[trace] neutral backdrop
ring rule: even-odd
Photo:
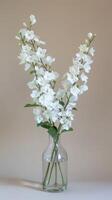
[[[69,180],[75,180],[90,181],[94,180],[101,181],[112,181],[112,68],[111,64],[112,56],[112,0],[25,0],[0,0],[0,177],[15,177],[33,180],[37,181],[41,179],[41,155],[48,142],[48,135],[44,130],[39,128],[37,129],[33,118],[32,109],[25,109],[24,106],[30,99],[30,92],[26,84],[30,78],[28,74],[24,72],[24,67],[19,65],[19,61],[17,57],[19,50],[15,36],[21,26],[23,21],[27,21],[30,14],[35,14],[38,18],[38,23],[35,30],[47,44],[46,47],[50,55],[54,56],[56,59],[54,66],[56,70],[62,74],[68,70],[68,68],[72,63],[72,57],[77,52],[79,44],[83,41],[86,36],[87,32],[93,32],[97,34],[95,43],[96,53],[91,73],[89,77],[89,91],[81,97],[78,103],[78,111],[73,125],[75,133],[63,135],[62,142],[68,153],[69,159]]]

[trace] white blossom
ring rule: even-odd
[[[20,40],[20,37],[18,36],[14,37],[18,40]]]
[[[82,94],[88,90],[88,86],[85,84],[83,85],[81,85],[80,88],[80,94]]]
[[[21,29],[20,28],[19,35],[21,35],[22,38],[25,37],[26,31],[27,31],[26,27]]]
[[[46,94],[44,94],[39,97],[39,102],[42,106],[47,107],[48,107],[51,102],[52,104],[53,99],[54,101],[54,96],[52,95]]]
[[[26,27],[27,27],[27,25],[24,21],[23,23],[23,26]]]
[[[42,109],[40,108],[34,108],[33,111],[34,117],[35,115],[35,120],[37,123],[38,124],[42,122],[43,122],[44,118],[42,114]]]
[[[30,15],[30,21],[33,26],[36,22],[36,17],[34,15]]]
[[[53,111],[46,109],[48,110],[45,110],[43,114],[46,119],[49,120],[53,121],[55,123],[58,119],[58,114],[55,110],[51,110]]]
[[[58,77],[58,73],[56,72],[52,72],[54,71],[50,72],[46,71],[44,77],[46,81],[55,81]]]
[[[93,56],[94,56],[95,50],[92,46],[89,50],[90,55]]]
[[[86,63],[85,63],[83,67],[86,73],[89,73],[91,69],[91,68],[90,64]]]
[[[35,35],[34,40],[38,46],[43,45],[45,45],[45,42],[41,40],[36,36]]]
[[[30,30],[32,31],[28,30],[25,32],[25,39],[28,41],[33,40],[35,36],[34,33],[34,31]]]
[[[36,79],[34,78],[33,80],[27,83],[28,87],[31,89],[37,89],[36,83]]]
[[[70,73],[74,76],[75,76],[79,75],[80,71],[80,68],[79,63],[78,63],[73,60],[73,66],[69,68]]]
[[[39,76],[44,76],[45,72],[45,69],[42,67],[38,67],[37,65],[35,66],[36,74]]]
[[[31,96],[34,100],[35,99],[39,96],[39,92],[37,90],[33,90],[31,94]]]
[[[62,125],[62,129],[65,130],[69,130],[71,128],[73,117],[73,115],[71,111],[64,111],[58,114],[61,116],[60,121],[60,122]]]
[[[44,64],[49,65],[51,66],[54,61],[55,63],[55,58],[50,57],[52,56],[47,56],[44,61]]]
[[[29,70],[30,67],[31,69],[31,64],[27,63],[25,63],[25,71]]]
[[[89,48],[86,44],[82,44],[81,46],[80,44],[79,50],[80,48],[80,52],[87,53],[89,49]]]
[[[84,72],[83,72],[80,77],[82,81],[85,81],[83,82],[87,83],[88,78],[85,74]]]
[[[40,76],[37,80],[36,82],[41,86],[43,86],[47,84],[47,81],[43,78],[45,77]]]
[[[93,33],[89,32],[87,35],[90,40],[93,38]]]
[[[75,85],[76,86],[71,87],[70,91],[72,95],[76,98],[76,102],[77,101],[79,93],[80,93],[80,89]]]
[[[61,100],[62,99],[64,98],[65,94],[65,90],[60,88],[59,88],[56,94],[57,99]]]
[[[40,60],[41,59],[44,58],[46,53],[46,49],[42,49],[40,46],[37,50],[36,54]]]

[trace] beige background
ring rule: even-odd
[[[34,14],[39,17],[39,22],[37,28],[38,33],[47,43],[47,48],[50,55],[54,55],[56,59],[55,67],[58,72],[63,73],[68,70],[68,66],[72,64],[72,57],[77,50],[80,43],[85,37],[87,32],[95,32],[97,36],[95,44],[96,52],[95,60],[92,71],[89,77],[89,91],[84,96],[80,97],[76,119],[74,123],[75,134],[65,135],[62,140],[69,156],[69,180],[96,180],[103,181],[112,180],[112,68],[111,64],[112,40],[112,0],[27,0],[0,0],[0,176],[16,177],[34,180],[41,180],[41,154],[47,143],[47,133],[41,129],[37,129],[33,119],[32,110],[24,108],[24,104],[30,100],[29,96],[30,92],[26,85],[30,77],[24,72],[23,66],[19,66],[17,57],[19,50],[14,36],[21,26],[22,22],[26,20],[30,14]]]

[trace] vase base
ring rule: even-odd
[[[65,184],[64,186],[57,184],[55,184],[51,186],[43,186],[43,191],[48,192],[61,192],[67,189],[67,186]]]

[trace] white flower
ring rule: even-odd
[[[40,60],[41,59],[44,58],[46,53],[46,49],[43,49],[39,47],[37,50],[36,54]]]
[[[39,76],[44,76],[45,73],[45,69],[42,67],[35,66],[36,74]]]
[[[94,56],[95,50],[92,46],[89,50],[90,55],[93,56]]]
[[[76,98],[76,102],[77,101],[79,93],[80,93],[80,90],[76,85],[74,86],[70,89],[71,94]]]
[[[47,81],[43,78],[45,77],[40,76],[37,80],[36,82],[41,86],[43,86],[47,84]]]
[[[38,46],[41,45],[45,45],[45,42],[40,40],[39,39],[36,35],[34,39],[34,40]]]
[[[90,64],[92,63],[91,57],[88,55],[81,52],[80,52],[76,54],[76,59],[78,62],[82,62],[82,67],[83,65],[83,64],[87,63],[86,62]]]
[[[39,97],[40,94],[39,91],[35,90],[33,90],[31,94],[31,96],[34,100],[38,97]]]
[[[50,72],[46,71],[44,76],[45,80],[50,82],[51,81],[55,81],[58,77],[58,73],[56,72],[52,72],[54,71]]]
[[[76,74],[67,73],[67,80],[72,84],[76,83],[78,81],[78,77],[76,76],[74,75]]]
[[[23,26],[27,27],[27,24],[24,22],[23,21]]]
[[[59,88],[56,94],[57,99],[59,99],[59,100],[63,98],[65,95],[65,91],[66,90]]]
[[[46,119],[49,120],[53,121],[55,123],[58,119],[58,113],[54,110],[45,110],[45,112],[43,114]]]
[[[73,111],[71,110],[76,107],[76,103],[74,98],[73,98],[74,100],[73,102],[69,102],[67,106],[67,110]],[[73,97],[75,96],[71,96]]]
[[[70,73],[74,76],[75,76],[79,75],[79,71],[80,73],[79,68],[79,67],[78,63],[74,62],[74,65],[69,68]]]
[[[80,76],[81,80],[85,82],[86,84],[88,79],[89,78],[85,75],[84,71]]]
[[[30,54],[31,48],[27,43],[26,45],[22,45],[22,49],[21,50],[26,53],[28,54],[29,52]]]
[[[82,44],[82,46],[81,44],[79,48],[81,52],[86,53],[88,52],[89,48],[86,44]]]
[[[65,91],[65,93],[70,89],[71,85],[70,81],[69,81],[66,79],[62,81],[62,85]]]
[[[83,85],[81,85],[80,88],[80,94],[82,94],[88,90],[88,86],[85,84]]]
[[[83,67],[85,71],[87,73],[89,73],[91,69],[91,68],[90,64],[86,63],[86,65],[85,63]]]
[[[31,89],[36,89],[37,88],[36,83],[36,79],[34,78],[35,79],[27,83],[28,87]]]
[[[49,65],[51,66],[54,61],[55,63],[55,58],[50,57],[52,56],[47,56],[45,60],[44,59],[44,64]]]
[[[41,93],[44,93],[51,96],[54,96],[55,92],[54,91],[49,84],[47,84],[41,87]]]
[[[36,17],[34,15],[30,15],[30,21],[33,26],[36,22]]]
[[[21,51],[19,56],[20,62],[20,64],[25,64],[27,61],[28,63],[31,57],[31,47],[28,45],[23,45],[25,46],[22,45]]]
[[[20,37],[19,36],[15,36],[16,39],[19,40],[20,40]]]
[[[21,28],[23,29],[20,29],[19,33],[22,37],[22,39],[25,35],[27,30],[26,28]]]
[[[69,130],[71,128],[72,124],[72,120],[68,118],[65,116],[63,116],[60,120],[61,125],[62,123],[62,130]]]
[[[72,120],[75,118],[73,118],[74,116],[71,110],[70,109],[66,109],[66,117]]]
[[[33,111],[33,113],[35,117],[35,119],[37,123],[38,124],[44,121],[43,120],[42,112],[41,108],[34,108]]]
[[[39,97],[39,102],[42,106],[47,107],[48,107],[51,102],[52,104],[53,99],[54,101],[54,96],[53,96],[49,94],[44,94]]]
[[[27,71],[31,66],[31,64],[27,63],[25,63],[25,71]]]
[[[93,35],[90,31],[87,35],[90,40],[93,38]]]
[[[81,63],[76,60],[73,58],[73,66],[75,74],[75,75],[79,75],[80,71],[80,68],[82,68]],[[71,70],[71,69],[70,68],[70,70]]]
[[[25,39],[28,41],[33,40],[35,36],[34,31],[30,30],[32,31],[28,30],[25,32]]]
[[[55,99],[56,100],[52,102],[51,107],[52,109],[59,113],[59,110],[63,109],[63,107],[59,102],[59,101]]]
[[[66,120],[64,124],[62,126],[62,130],[69,130],[70,129],[72,125],[71,121],[67,120]]]

